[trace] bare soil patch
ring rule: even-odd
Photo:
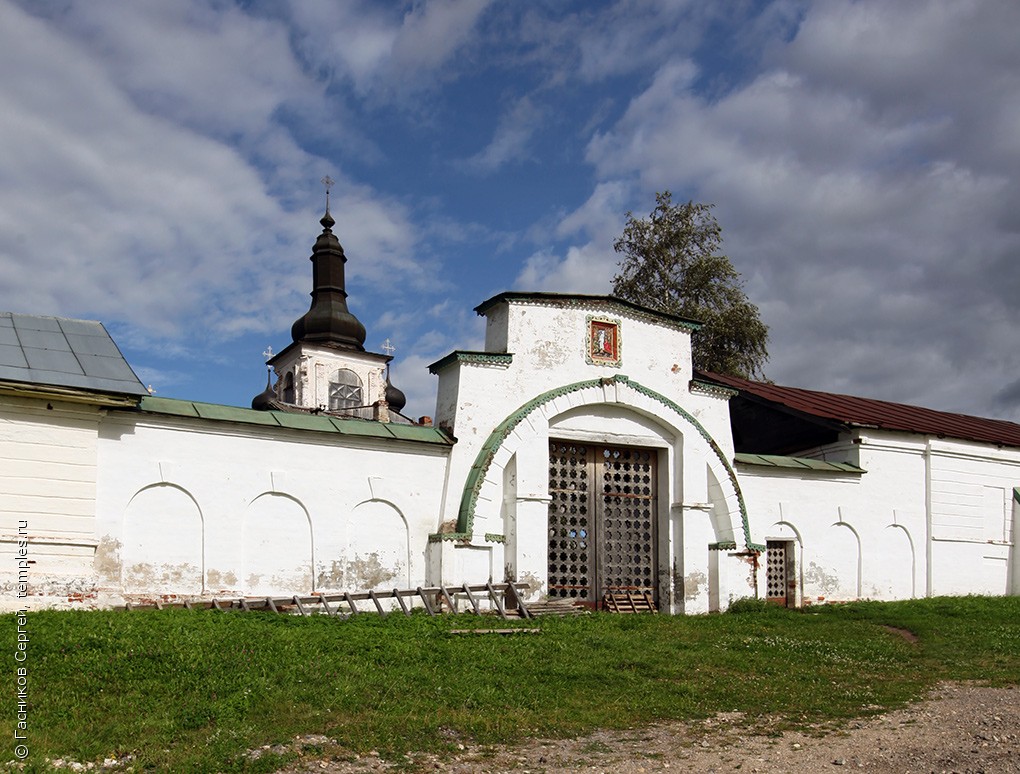
[[[965,684],[943,684],[925,700],[899,710],[830,727],[814,727],[795,732],[778,732],[773,718],[748,718],[739,713],[722,714],[712,719],[599,732],[580,738],[564,740],[529,739],[516,746],[475,747],[464,740],[463,750],[446,757],[429,754],[412,755],[400,762],[384,761],[376,755],[357,756],[315,738],[311,746],[296,739],[295,750],[307,746],[305,759],[282,770],[280,774],[295,774],[299,772],[442,771],[470,774],[485,772],[567,772],[587,770],[628,774],[666,770],[680,772],[836,772],[852,769],[898,773],[956,772],[963,774],[1020,772],[1020,688],[995,688]]]

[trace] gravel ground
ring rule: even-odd
[[[970,685],[948,684],[940,686],[927,700],[890,713],[826,728],[780,734],[770,730],[770,719],[749,719],[735,712],[704,721],[662,724],[619,731],[601,731],[581,738],[566,740],[527,740],[516,746],[477,748],[467,745],[452,758],[425,754],[412,756],[398,765],[373,755],[359,757],[332,749],[328,739],[316,736],[294,741],[294,749],[310,746],[319,753],[281,770],[280,774],[319,772],[351,773],[394,770],[462,772],[468,774],[495,772],[565,772],[583,770],[628,774],[667,770],[674,772],[837,772],[851,769],[902,774],[949,772],[967,773],[1020,772],[1020,688],[993,688]],[[327,749],[334,754],[320,757]]]

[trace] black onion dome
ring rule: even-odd
[[[316,240],[310,259],[313,263],[313,279],[312,302],[308,311],[292,325],[292,337],[295,342],[303,341],[328,344],[344,349],[363,351],[366,332],[364,325],[348,310],[346,298],[344,268],[346,257],[337,237],[330,230],[335,223],[328,210],[320,221],[324,229]]]
[[[399,413],[406,404],[406,397],[403,392],[391,384],[388,377],[384,396],[389,408]]]
[[[272,409],[272,404],[276,399],[276,395],[271,384],[271,375],[267,373],[267,385],[265,390],[254,397],[251,403],[251,408],[259,411],[263,411]]]

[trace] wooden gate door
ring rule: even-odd
[[[657,605],[657,545],[656,450],[636,447],[620,447],[564,441],[550,441],[550,486],[548,570],[548,592],[550,597],[568,598],[597,608],[606,592],[650,593]]]
[[[793,566],[793,545],[791,541],[766,541],[766,600],[780,605],[792,607],[795,603],[796,586],[794,581]]]

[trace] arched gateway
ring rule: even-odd
[[[726,393],[690,381],[690,322],[628,305],[615,299],[544,294],[506,294],[478,308],[491,319],[486,347],[503,342],[515,352],[456,353],[432,367],[440,376],[440,409],[445,391],[451,393],[452,416],[439,416],[458,438],[451,463],[445,522],[432,544],[443,579],[470,575],[501,575],[529,581],[535,593],[598,605],[607,592],[649,593],[661,609],[694,611],[718,608],[721,591],[738,583],[718,555],[751,545],[747,516],[730,457],[708,427],[727,430]],[[737,575],[750,575],[751,565],[732,561]],[[553,379],[583,375],[591,377],[548,385]],[[634,330],[634,345],[622,353],[629,331]],[[750,589],[731,588],[728,596],[745,596]],[[614,362],[601,362],[610,341]],[[506,405],[523,394],[534,396],[515,406]],[[643,374],[649,385],[620,371]]]

